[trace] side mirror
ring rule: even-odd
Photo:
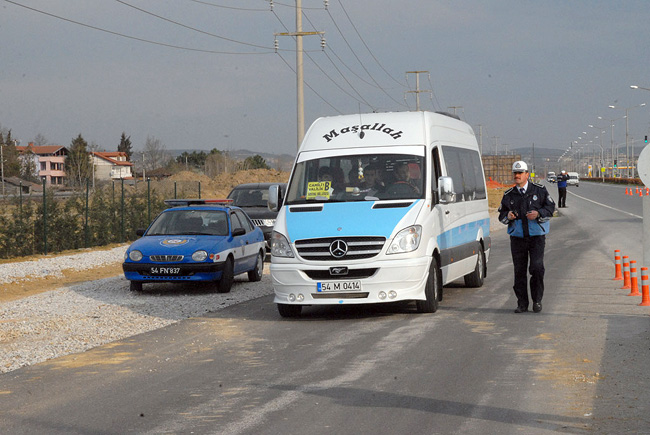
[[[145,234],[146,229],[136,229],[136,236],[141,237]]]
[[[283,199],[281,190],[280,185],[273,185],[269,187],[269,195],[267,203],[267,206],[270,211],[276,212],[278,211]]]
[[[446,204],[455,202],[456,193],[454,191],[453,181],[451,177],[445,176],[441,176],[438,180],[438,194],[440,203]]]
[[[240,236],[246,234],[246,230],[243,228],[237,228],[233,230],[232,235],[233,237],[238,236]]]

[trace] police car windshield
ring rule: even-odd
[[[286,205],[325,202],[340,202],[373,201],[387,199],[417,199],[425,197],[423,186],[425,170],[425,161],[423,156],[407,154],[369,154],[326,157],[301,162],[296,165],[290,186],[287,191]]]
[[[147,231],[146,236],[152,236],[191,235],[200,235],[223,236],[229,235],[227,215],[225,211],[213,210],[172,210],[164,212],[158,216]]]

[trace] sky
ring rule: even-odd
[[[524,147],[567,149],[569,145],[595,147],[612,141],[625,144],[625,115],[627,107],[629,139],[642,143],[644,135],[650,134],[650,90],[630,89],[630,84],[650,89],[650,0],[407,0],[302,0],[303,32],[324,32],[325,49],[320,34],[304,36],[305,130],[317,117],[362,112],[416,110],[416,94],[420,98],[420,109],[455,113],[474,128],[486,154]],[[292,0],[0,0],[0,128],[25,145],[40,135],[50,144],[68,146],[79,134],[99,150],[116,151],[123,131],[131,138],[133,150],[142,150],[148,137],[157,139],[168,150],[249,150],[257,153],[295,154],[297,148],[296,59],[294,37],[282,34],[296,31],[296,2]]]

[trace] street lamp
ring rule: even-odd
[[[627,177],[630,178],[629,163],[629,143],[628,139],[629,135],[628,116],[628,111],[634,108],[636,108],[641,107],[646,105],[646,103],[642,103],[642,104],[635,106],[629,107],[624,109],[625,110],[626,128],[626,161],[627,173]],[[613,105],[609,105],[608,107],[614,109],[622,109],[622,108]]]
[[[631,85],[630,88],[635,89],[640,89],[650,91],[650,88],[641,87],[636,85]]]
[[[600,137],[600,145],[599,145],[601,149],[601,167],[604,165],[604,149],[602,143],[602,135],[607,131],[602,128],[604,127],[595,126],[590,124],[589,127],[592,128],[597,128],[599,129],[601,133],[599,135]],[[603,183],[604,181],[604,173],[601,168],[602,179]],[[598,138],[599,138],[599,137],[595,137]]]

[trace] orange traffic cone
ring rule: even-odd
[[[629,294],[626,296],[641,296],[641,293],[639,293],[638,287],[637,270],[636,265],[636,261],[632,260],[630,262],[631,290]]]
[[[621,259],[620,250],[615,250],[615,276],[612,280],[623,280],[622,271],[622,264]]]
[[[622,289],[631,289],[630,274],[629,256],[623,256],[623,278],[624,283],[623,287],[620,288]]]
[[[648,280],[648,267],[641,267],[642,289],[642,302],[638,306],[650,306],[650,290]]]

